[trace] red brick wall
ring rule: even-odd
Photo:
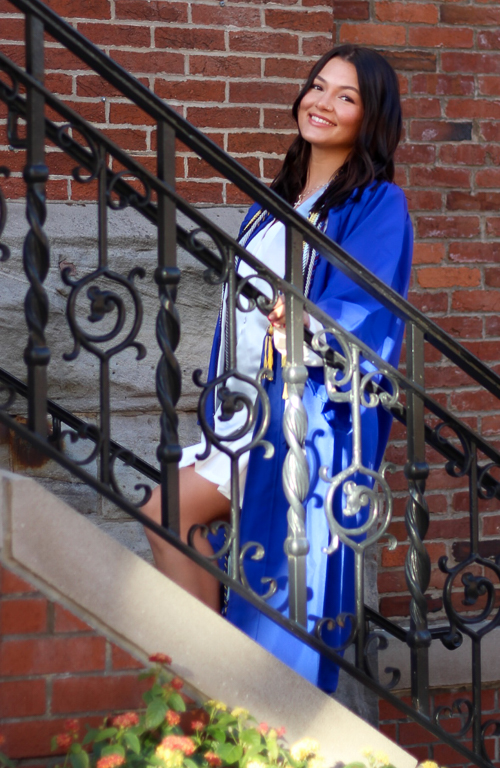
[[[78,719],[84,732],[83,723],[99,724],[110,712],[140,707],[143,684],[138,682],[137,671],[142,666],[127,653],[58,604],[48,600],[31,585],[0,565],[0,733],[7,739],[1,749],[12,758],[43,763],[53,754],[50,747],[51,738],[63,730],[64,721],[69,717]]]
[[[313,58],[336,42],[350,41],[376,46],[392,61],[400,76],[404,114],[404,140],[398,152],[398,181],[406,191],[415,226],[416,243],[411,301],[497,370],[500,364],[500,212],[500,132],[498,127],[500,84],[500,11],[496,2],[400,0],[225,0],[224,4],[210,0],[90,0],[86,3],[52,0],[51,7],[64,14],[84,33],[264,180],[270,181],[294,132],[288,109]],[[139,112],[73,58],[50,42],[47,49],[48,85],[146,163],[153,164],[154,128]],[[427,486],[432,519],[427,539],[434,569],[429,596],[431,608],[439,609],[443,576],[435,567],[440,554],[454,555],[453,541],[468,534],[467,495],[464,481],[448,477],[438,456],[429,451],[432,469]],[[428,349],[426,379],[436,398],[489,438],[498,442],[500,411],[497,400],[477,392],[469,379],[444,362],[440,354]],[[178,189],[191,200],[204,203],[241,203],[241,195],[180,145],[177,163]],[[383,549],[379,581],[382,611],[389,616],[407,617],[408,603],[403,570],[405,543],[393,552]],[[52,199],[81,200],[95,196],[93,185],[78,185],[66,176],[70,165],[55,153],[49,163],[53,174],[48,191]],[[17,60],[22,59],[21,24],[8,0],[0,0],[0,47]],[[481,535],[493,549],[500,540],[498,503],[481,501]],[[9,195],[22,194],[23,152],[9,153],[0,137],[0,164],[7,163],[17,173],[2,185]],[[393,532],[403,543],[406,537],[403,519],[407,484],[401,470],[390,480],[397,493]],[[403,431],[397,427],[387,457],[401,467],[405,460]]]

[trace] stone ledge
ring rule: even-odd
[[[166,652],[174,658],[173,670],[183,677],[192,690],[248,709],[260,720],[286,727],[290,743],[307,735],[319,741],[328,764],[359,759],[361,749],[366,746],[384,751],[398,768],[415,768],[415,759],[375,729],[292,671],[230,624],[200,603],[31,479],[3,471],[0,475],[0,534],[1,558],[5,565],[31,581],[51,598],[62,603],[78,616],[142,660],[156,651]]]

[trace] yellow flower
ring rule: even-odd
[[[307,761],[307,768],[325,768],[325,760],[323,756],[319,755],[311,758]]]
[[[207,705],[212,707],[221,711],[227,711],[227,706],[223,703],[217,700],[208,700]]]
[[[161,758],[169,768],[181,768],[183,763],[184,755],[182,751],[178,750],[173,750],[160,744],[157,748],[155,752],[156,757]]]
[[[372,756],[373,750],[371,747],[367,747],[362,750],[361,749],[361,754],[366,757],[368,757],[368,758]]]
[[[384,751],[378,750],[373,753],[373,759],[376,765],[384,766],[388,766],[390,764],[390,760],[388,756]]]
[[[246,720],[249,716],[249,711],[241,707],[237,707],[233,709],[231,713],[234,717],[239,718]]]
[[[418,768],[439,768],[439,767],[437,763],[433,761],[428,760],[421,763],[420,763]]]
[[[319,743],[315,740],[310,738],[305,738],[293,744],[290,750],[290,753],[293,759],[299,761],[304,760],[312,756],[316,756],[319,751],[320,747]]]
[[[264,764],[263,762],[256,760],[248,762],[247,764],[247,768],[266,768],[265,762]]]

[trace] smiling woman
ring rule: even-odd
[[[272,188],[326,234],[398,292],[407,294],[412,252],[412,232],[404,194],[394,183],[394,156],[401,133],[401,112],[396,74],[382,56],[366,48],[344,45],[327,53],[315,65],[291,110],[299,129]],[[279,340],[285,332],[284,303],[280,298],[267,318],[257,310],[237,313],[236,329],[238,372],[255,379],[263,364],[263,350],[276,345],[271,379],[264,382],[271,405],[271,421],[265,437],[274,447],[273,459],[265,459],[259,446],[239,458],[241,513],[241,544],[259,541],[266,556],[249,562],[246,574],[253,589],[262,592],[262,584],[277,583],[277,591],[268,601],[277,611],[288,612],[288,569],[283,544],[287,536],[287,502],[281,480],[287,447],[282,428],[284,404]],[[322,507],[329,485],[316,471],[319,465],[332,477],[351,465],[352,425],[348,404],[329,400],[321,369],[312,355],[305,358],[309,370],[303,398],[308,417],[307,458],[311,470],[309,492],[305,501],[307,537],[311,548],[307,557],[308,628],[312,631],[318,618],[354,612],[353,552],[342,544],[328,555],[329,529]],[[398,364],[404,324],[309,246],[304,248],[304,295],[394,366]],[[229,517],[230,457],[213,447],[207,456],[204,442],[184,450],[180,475],[180,534],[184,541],[191,526]],[[227,618],[310,681],[330,692],[336,688],[338,670],[294,639],[232,592],[227,603]],[[240,231],[240,243],[277,274],[285,275],[285,226],[256,204],[250,209]],[[156,564],[165,574],[218,611],[219,587],[215,580],[160,539],[148,532]],[[381,463],[391,424],[390,414],[380,407],[362,409],[362,459],[365,468],[376,471]],[[244,409],[228,419],[219,402],[211,403],[214,430],[229,441],[233,451],[238,450],[238,432],[247,417]],[[225,373],[225,299],[215,334],[209,372],[210,380]],[[367,520],[368,507],[346,511],[344,493],[337,493],[334,500],[334,515],[344,527],[358,527]],[[160,521],[160,489],[156,489],[143,511]],[[371,487],[366,475],[357,472],[348,477],[352,483]],[[322,329],[318,322],[306,315],[303,322],[314,331]],[[226,386],[242,392],[245,385],[229,378]],[[242,278],[252,274],[243,260],[237,269]],[[335,631],[332,644],[342,645],[342,632]],[[249,386],[244,395],[255,400],[255,388]],[[198,548],[212,552],[206,539]]]

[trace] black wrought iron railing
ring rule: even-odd
[[[5,397],[0,413],[0,422],[192,559],[306,645],[319,652],[476,765],[485,768],[493,764],[485,745],[487,737],[500,732],[500,721],[481,721],[481,639],[500,624],[497,600],[500,564],[480,554],[478,498],[500,498],[500,487],[492,470],[500,465],[499,450],[440,403],[425,388],[424,350],[427,344],[468,375],[478,388],[500,398],[500,377],[355,260],[64,21],[38,0],[9,0],[26,17],[26,67],[18,66],[0,51],[0,98],[8,108],[8,141],[12,147],[26,151],[25,180],[28,229],[23,251],[23,265],[29,285],[25,300],[28,342],[24,355],[27,371],[26,384],[2,368],[0,375]],[[231,517],[220,554],[231,553],[229,574],[178,537],[178,462],[181,454],[176,406],[181,393],[181,375],[175,354],[181,327],[175,303],[180,274],[175,253],[180,245],[206,267],[205,281],[225,285],[230,328],[235,326],[236,311],[243,296],[267,315],[280,292],[285,295],[287,311],[287,362],[283,373],[289,389],[283,428],[289,448],[289,472],[284,475],[285,492],[290,505],[288,543],[290,582],[290,618],[276,611],[250,586],[245,571],[246,548],[239,541],[238,451],[212,429],[206,418],[204,401],[230,379],[243,381],[256,392],[255,403],[243,398],[247,418],[238,436],[247,436],[246,450],[264,440],[270,405],[259,378],[250,381],[239,373],[234,335],[230,335],[228,366],[217,379],[205,383],[200,372],[195,377],[201,389],[200,422],[206,439],[230,457],[232,481]],[[354,463],[342,476],[324,478],[330,485],[324,508],[333,541],[339,540],[355,552],[356,614],[349,617],[351,643],[356,649],[354,665],[324,640],[325,618],[311,632],[307,630],[305,502],[310,474],[303,454],[307,417],[301,398],[307,374],[303,359],[303,338],[320,355],[330,399],[346,401],[351,411],[354,443],[361,441],[360,408],[384,407],[406,427],[408,497],[406,514],[409,548],[405,564],[411,615],[408,627],[392,623],[364,605],[363,580],[366,547],[388,537],[393,508],[393,497],[384,466],[378,473]],[[99,362],[99,425],[86,422],[49,399],[48,368],[52,363],[45,335],[50,309],[45,283],[50,264],[50,247],[44,228],[46,215],[47,140],[76,162],[73,178],[80,184],[96,184],[98,227],[96,268],[78,279],[65,270],[61,277],[69,292],[65,315],[75,346],[65,359],[75,361],[83,349]],[[125,274],[115,271],[108,250],[108,221],[111,210],[131,207],[157,227],[157,258],[153,274],[159,293],[157,324],[158,349],[147,352],[157,359],[156,384],[161,414],[157,466],[152,466],[112,439],[111,367],[125,350],[134,349],[139,359],[147,353],[139,338],[143,315],[140,281],[146,276],[141,266]],[[155,121],[158,141],[156,173],[151,172],[44,87],[44,31],[51,35]],[[286,225],[286,278],[278,277],[175,191],[175,138],[179,139],[211,166]],[[399,372],[307,299],[302,293],[302,254],[304,241],[406,323],[407,372]],[[467,554],[452,567],[443,559],[438,565],[446,577],[442,600],[446,619],[437,626],[429,625],[426,596],[432,571],[425,541],[430,516],[424,492],[430,469],[426,459],[426,444],[443,456],[449,476],[468,480],[470,531]],[[466,635],[471,641],[472,693],[457,705],[464,715],[458,734],[445,730],[446,709],[430,710],[429,647],[440,641],[452,654]],[[367,660],[367,649],[387,634],[407,645],[411,665],[412,707],[390,692],[399,677],[394,669],[390,686],[382,686]],[[369,526],[345,529],[333,515],[333,495],[341,488],[349,502],[368,508]],[[118,462],[141,474],[142,501],[134,503],[122,492],[116,471]],[[162,526],[157,525],[139,511],[150,492],[148,480],[162,485]],[[67,433],[92,445],[86,458],[78,462],[68,456],[62,439]],[[236,259],[242,259],[269,288],[267,296],[236,273]],[[313,335],[303,327],[303,308],[335,338],[337,351],[325,342],[325,331]],[[368,485],[345,484],[356,470],[375,481],[377,493]],[[13,417],[20,399],[27,401],[28,421],[26,427]],[[5,226],[8,204],[0,192],[0,240]],[[98,458],[98,478],[84,467]],[[13,257],[6,245],[0,245],[2,262]],[[84,300],[88,299],[87,322],[82,318]],[[347,619],[329,617],[330,627]],[[59,377],[64,377],[64,364],[57,362]],[[26,135],[21,138],[20,120],[26,123]],[[191,224],[179,225],[178,212]],[[460,589],[465,611],[456,601]],[[360,361],[372,364],[368,375]]]

